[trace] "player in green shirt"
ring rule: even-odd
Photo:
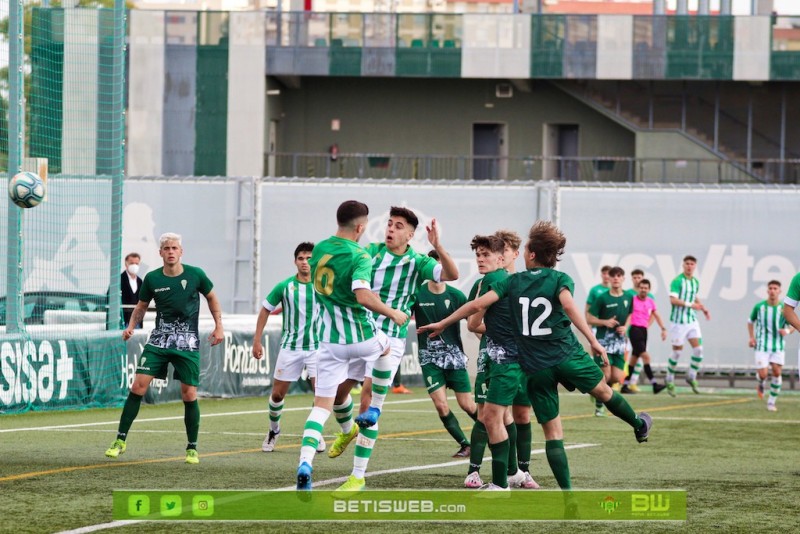
[[[785,362],[785,341],[784,337],[792,332],[791,326],[787,327],[783,312],[783,305],[780,300],[781,283],[775,279],[767,283],[767,299],[755,305],[748,319],[749,346],[755,349],[755,357],[758,380],[757,390],[759,398],[763,400],[768,369],[771,365],[772,377],[767,405],[768,411],[777,411],[776,402],[782,386],[782,369]]]
[[[596,298],[607,291],[610,285],[609,272],[612,267],[609,265],[605,265],[601,267],[601,283],[594,286],[588,291],[585,309],[585,313],[587,313]]]
[[[677,365],[685,341],[688,341],[692,349],[692,354],[690,368],[685,379],[695,393],[699,393],[697,376],[703,357],[702,335],[695,311],[702,311],[708,321],[711,314],[698,297],[699,291],[699,281],[694,275],[697,261],[694,256],[688,255],[683,258],[683,272],[672,281],[670,287],[670,299],[671,307],[669,336],[672,347],[672,353],[668,361],[666,380],[667,391],[672,397],[677,396],[674,381]]]
[[[596,298],[587,313],[588,324],[597,327],[596,336],[601,345],[605,348],[610,366],[610,374],[607,381],[610,386],[621,384],[625,375],[625,353],[627,341],[625,323],[632,309],[632,298],[621,288],[625,273],[621,267],[616,266],[611,268],[608,273],[610,282],[610,288]],[[605,409],[602,402],[596,401],[595,416],[605,416]],[[595,357],[596,363],[601,364],[599,357]]]
[[[408,314],[385,305],[371,290],[371,257],[358,243],[366,228],[369,210],[365,204],[351,200],[341,204],[337,210],[337,231],[335,235],[317,244],[310,259],[311,276],[320,306],[319,334],[320,340],[317,363],[317,380],[313,407],[305,424],[297,473],[297,490],[312,490],[312,463],[317,450],[325,422],[331,414],[338,387],[346,378],[351,362],[374,361],[388,354],[389,342],[385,334],[375,326],[369,311],[389,317],[396,325],[404,325],[408,319]]]
[[[447,281],[458,279],[458,268],[440,242],[438,224],[434,218],[426,228],[428,241],[440,256],[441,264],[432,258],[414,251],[409,244],[419,224],[416,214],[408,208],[392,206],[383,242],[369,244],[365,249],[372,258],[372,291],[388,306],[409,315],[421,283],[426,280]],[[383,332],[389,337],[390,351],[389,355],[374,362],[366,362],[365,367],[351,365],[348,371],[347,380],[340,388],[337,397],[337,406],[344,392],[348,392],[356,382],[363,379],[360,413],[355,419],[355,423],[361,428],[354,453],[352,476],[337,491],[347,492],[358,491],[364,488],[364,476],[378,433],[378,418],[393,378],[405,354],[407,331],[407,325],[396,325],[377,314],[373,314],[373,318]],[[342,439],[338,438],[331,447],[330,456],[340,455],[352,433]]]
[[[116,439],[105,453],[106,457],[115,458],[126,451],[126,441],[129,430],[138,413],[142,400],[153,378],[166,379],[169,364],[173,365],[173,377],[181,382],[181,393],[185,411],[184,418],[188,441],[186,449],[186,463],[193,464],[199,463],[197,448],[200,420],[200,414],[197,396],[200,374],[200,343],[198,326],[200,293],[205,297],[216,326],[208,339],[212,346],[222,342],[224,334],[221,318],[221,306],[213,290],[213,285],[204,272],[199,268],[181,263],[182,252],[181,235],[166,232],[159,239],[159,253],[163,261],[163,267],[149,272],[145,277],[140,290],[139,300],[131,315],[129,325],[121,335],[126,341],[133,336],[134,328],[141,323],[151,300],[155,300],[157,311],[155,327],[151,332],[138,363],[133,384],[122,411]]]
[[[453,389],[458,405],[475,421],[477,417],[477,407],[470,394],[471,390],[467,368],[467,357],[463,349],[460,326],[457,322],[445,330],[438,338],[430,339],[423,333],[417,333],[418,347],[418,357],[429,395],[445,428],[461,447],[452,457],[457,458],[465,458],[470,456],[470,442],[464,434],[456,417],[450,409],[447,401],[446,388]],[[429,280],[419,289],[413,310],[417,327],[438,321],[451,313],[466,302],[466,298],[461,291],[445,283]],[[437,251],[431,250],[428,255],[438,261],[439,257]]]
[[[638,417],[623,396],[609,387],[601,370],[585,352],[571,329],[572,323],[587,338],[594,353],[601,356],[604,366],[608,365],[605,349],[598,343],[573,299],[574,283],[569,276],[553,269],[564,250],[566,238],[551,222],[539,221],[531,228],[525,252],[526,271],[512,275],[492,285],[491,290],[479,299],[469,302],[443,321],[428,326],[424,329],[435,335],[455,321],[486,308],[503,299],[508,300],[512,314],[517,342],[520,352],[520,363],[527,376],[526,386],[538,421],[542,426],[546,441],[546,456],[561,489],[571,489],[571,482],[568,463],[563,443],[563,431],[559,414],[558,387],[560,383],[571,389],[578,389],[604,402],[609,411],[633,427],[637,442],[647,441],[652,424],[651,416],[643,412]]]
[[[522,387],[518,401],[511,405],[512,424],[506,426],[510,441],[509,470],[509,486],[527,489],[538,489],[538,484],[530,474],[530,467],[532,440],[531,409],[530,402]],[[512,274],[516,272],[516,267],[515,263],[520,254],[521,238],[516,232],[506,229],[497,231],[493,234],[504,241],[503,266],[508,273]]]
[[[282,326],[281,349],[278,355],[273,376],[273,385],[269,401],[269,430],[262,444],[262,452],[273,452],[280,433],[280,422],[285,398],[291,383],[300,379],[304,366],[313,388],[316,380],[317,349],[319,345],[316,324],[318,315],[316,297],[311,281],[309,261],[315,244],[308,242],[298,244],[294,252],[294,261],[297,273],[277,284],[263,301],[258,318],[253,340],[252,356],[260,360],[264,355],[262,341],[263,333],[271,313],[282,307]],[[321,439],[317,452],[325,451],[325,442]]]

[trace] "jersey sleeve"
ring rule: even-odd
[[[418,258],[420,262],[420,280],[432,280],[436,282],[441,282],[442,266],[433,258],[419,253]]]
[[[263,302],[263,307],[271,312],[275,310],[281,303],[283,298],[283,294],[285,290],[288,280],[284,280],[275,286],[269,294],[268,294]]]
[[[797,306],[800,301],[800,272],[793,277],[788,289],[786,296],[784,299],[784,304],[793,308]]]
[[[501,299],[507,296],[508,292],[508,287],[509,281],[511,277],[506,277],[495,282],[491,284],[489,288],[484,292],[484,294],[490,290],[493,290]]]
[[[761,303],[757,303],[753,308],[749,316],[748,323],[754,323],[756,320],[758,315],[758,311],[761,305]]]
[[[139,301],[141,301],[149,303],[153,298],[152,283],[151,281],[152,279],[149,272],[145,277],[140,288],[139,297]]]
[[[213,289],[213,284],[204,271],[200,268],[196,268],[197,272],[197,275],[199,279],[198,284],[198,291],[206,297]]]
[[[681,290],[681,281],[680,277],[676,277],[670,284],[670,291],[669,295],[672,297],[679,297]]]
[[[371,289],[372,266],[371,257],[367,251],[358,251],[354,256],[354,268],[352,276],[352,290],[363,288]]]

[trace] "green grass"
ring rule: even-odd
[[[599,446],[567,451],[575,489],[680,488],[688,491],[688,520],[686,524],[623,523],[537,523],[533,528],[518,523],[498,524],[417,523],[413,525],[357,523],[368,532],[395,532],[413,527],[416,532],[469,531],[495,532],[536,528],[536,532],[635,532],[707,531],[718,528],[725,532],[792,531],[796,528],[796,496],[800,491],[800,467],[797,462],[797,444],[800,440],[800,396],[786,391],[778,401],[779,412],[770,414],[752,392],[729,391],[696,395],[685,390],[676,398],[641,393],[627,397],[637,411],[649,410],[655,422],[649,443],[637,445],[630,428],[614,417],[595,418],[588,397],[571,394],[561,395],[566,444],[591,443]],[[111,489],[269,489],[293,486],[301,431],[311,400],[309,396],[288,397],[282,423],[283,433],[273,454],[259,452],[267,423],[266,399],[201,400],[200,466],[184,464],[185,437],[180,403],[143,407],[128,439],[128,451],[118,460],[107,460],[102,454],[114,438],[120,409],[0,416],[0,531],[52,532],[111,522]],[[450,462],[457,447],[444,429],[424,391],[418,388],[413,395],[390,396],[381,421],[381,437],[370,464],[371,471]],[[185,522],[137,524],[117,527],[112,532],[168,531],[173,532],[309,532],[308,523],[217,523]],[[437,469],[400,472],[367,478],[368,488],[461,488],[466,472],[465,464]],[[352,465],[351,448],[338,460],[318,454],[314,467],[315,482],[348,475]],[[543,488],[557,488],[543,453],[533,455],[530,471]],[[452,401],[451,405],[468,435],[471,423]],[[540,428],[534,427],[534,451],[544,447]],[[326,437],[338,430],[332,417],[326,427]],[[484,478],[490,478],[490,461],[484,462]],[[165,417],[178,418],[164,421],[147,421]],[[99,423],[91,426],[61,427]]]

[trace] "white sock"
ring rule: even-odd
[[[269,403],[269,410],[270,430],[277,433],[280,429],[280,420],[284,403],[283,399],[279,403],[275,403],[270,396]]]
[[[322,436],[323,427],[331,412],[323,408],[317,407],[313,407],[305,423],[301,448],[299,463],[307,462],[311,466],[320,440]]]
[[[349,394],[342,404],[336,405],[333,406],[335,417],[337,421],[340,425],[343,433],[347,434],[351,431],[353,423],[352,413],[353,411],[353,403],[352,398]]]
[[[389,387],[392,381],[393,365],[391,358],[387,356],[379,357],[375,362],[372,373],[372,398],[369,406],[381,409],[388,393]]]

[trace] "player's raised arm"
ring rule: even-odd
[[[499,300],[498,294],[492,290],[482,296],[465,304],[443,320],[419,328],[418,331],[423,332],[429,332],[429,337],[432,338],[439,335],[449,326],[477,312],[485,310]]]
[[[430,243],[439,256],[439,261],[442,267],[441,277],[441,281],[453,281],[458,279],[459,273],[455,263],[446,250],[441,244],[438,225],[434,217],[429,226],[425,226],[428,234],[428,239]]]

